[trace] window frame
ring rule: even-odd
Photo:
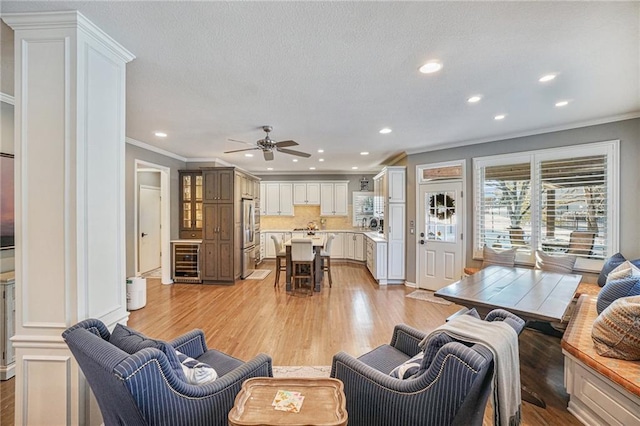
[[[620,173],[619,140],[606,141],[582,144],[507,154],[502,154],[473,158],[473,203],[474,209],[473,222],[473,258],[481,260],[483,252],[481,233],[481,229],[479,225],[482,202],[484,194],[484,168],[491,166],[503,166],[514,164],[530,163],[531,210],[531,252],[518,251],[516,258],[516,264],[530,266],[535,265],[535,250],[540,246],[542,213],[540,202],[541,188],[540,163],[544,161],[566,159],[596,155],[606,155],[607,201],[606,237],[607,257],[619,251],[619,223],[620,219],[619,196],[620,187],[619,180]],[[574,270],[588,272],[599,272],[605,261],[598,259],[577,258]]]

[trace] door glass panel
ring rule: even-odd
[[[199,203],[195,203],[195,209],[196,207],[195,216],[195,228],[200,230],[203,226],[202,220],[203,221],[202,203],[201,202]]]
[[[456,196],[455,191],[444,191],[440,192],[429,192],[425,193],[425,221],[426,239],[447,242],[455,243],[457,239]]]
[[[202,176],[195,176],[195,197],[196,201],[201,201],[203,197],[203,181]]]
[[[189,203],[183,203],[183,228],[190,228],[191,226],[191,204]]]
[[[191,176],[187,175],[183,177],[182,187],[183,193],[183,200],[187,201],[191,200]]]

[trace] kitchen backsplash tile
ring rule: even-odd
[[[320,217],[320,206],[294,206],[294,216],[261,216],[260,223],[262,230],[277,229],[279,230],[284,229],[305,228],[309,222],[314,222],[318,228],[322,229],[321,222],[322,218],[326,219],[324,229],[332,230],[348,229],[352,228],[351,216],[352,206],[348,206],[349,215],[336,217],[328,216]]]

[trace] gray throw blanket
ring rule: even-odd
[[[518,337],[516,331],[509,325],[501,321],[487,322],[468,315],[461,315],[436,329],[419,344],[423,350],[427,341],[432,335],[443,332],[455,339],[465,342],[483,345],[492,352],[494,361],[493,389],[494,423],[499,426],[516,425],[520,424],[521,394],[519,362]]]

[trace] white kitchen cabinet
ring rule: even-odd
[[[388,263],[387,278],[390,280],[403,280],[405,276],[405,203],[389,203],[384,227],[388,246]]]
[[[320,205],[320,183],[309,183],[301,182],[299,183],[293,183],[293,205]]]
[[[387,243],[382,239],[378,237],[373,237],[365,236],[366,254],[366,264],[368,269],[372,275],[378,282],[379,284],[383,285],[387,284]]]
[[[326,234],[327,236],[332,233],[336,235],[332,243],[330,254],[331,259],[344,259],[344,234],[346,233],[340,232],[333,232],[327,231]]]
[[[382,236],[387,243],[386,252],[386,277],[388,283],[404,283],[405,275],[405,257],[406,249],[405,245],[406,209],[406,168],[400,166],[384,167],[381,173],[374,177],[375,198],[378,202],[376,210],[384,223]]]
[[[265,209],[265,216],[293,216],[293,189],[291,183],[276,183],[266,182],[264,188],[265,190],[260,199],[262,204],[264,197]]]
[[[364,234],[360,233],[344,233],[344,258],[352,260],[364,261],[365,259]]]
[[[320,183],[320,196],[321,216],[348,216],[348,182],[336,182],[334,183]]]

